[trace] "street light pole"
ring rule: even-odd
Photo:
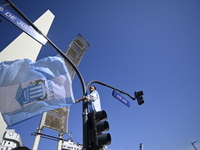
[[[60,49],[47,37],[28,19],[12,2],[8,0],[6,0],[15,11],[27,22],[40,34],[44,37],[53,48],[70,64],[77,74],[79,79],[81,83],[83,95],[86,95],[86,85],[82,76],[78,69],[74,64]],[[87,126],[87,119],[88,121],[87,114],[87,102],[83,102],[83,107],[82,105],[83,109],[83,150],[87,150],[88,148],[88,143]]]
[[[197,150],[197,149],[194,144],[195,143],[198,141],[195,141],[191,143],[193,146],[195,150]]]

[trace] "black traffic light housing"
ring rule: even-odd
[[[139,148],[139,150],[143,150],[143,145],[144,144],[140,143]]]
[[[144,95],[143,91],[138,91],[136,92],[135,90],[134,94],[136,99],[137,99],[138,105],[142,105],[144,102],[144,100],[142,96]]]
[[[111,135],[108,133],[101,133],[109,130],[109,124],[106,120],[107,118],[107,114],[103,109],[102,111],[92,112],[88,115],[89,125],[89,141],[90,149],[93,150],[98,150],[102,149],[104,145],[110,145],[111,141]]]

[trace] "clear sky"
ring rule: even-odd
[[[56,16],[51,28],[47,36],[64,52],[79,32],[90,44],[90,46],[79,65],[79,69],[86,83],[92,80],[98,80],[128,93],[133,96],[134,91],[143,90],[145,103],[140,106],[125,95],[123,95],[131,104],[130,108],[126,106],[112,97],[112,89],[95,84],[101,96],[102,108],[108,113],[108,119],[112,141],[108,148],[112,150],[135,150],[139,149],[139,143],[144,143],[144,150],[193,150],[191,143],[197,140],[195,146],[200,150],[200,97],[199,99],[200,82],[200,0],[110,0],[95,1],[91,0],[84,1],[78,0],[62,0],[58,1],[48,0],[11,0],[15,5],[33,22],[48,9]],[[73,138],[75,142],[82,143],[82,104],[78,103],[71,106],[69,129],[73,134]],[[35,137],[30,134],[35,132],[40,120],[40,116],[38,116],[12,127],[19,133],[20,133],[24,144],[31,148]],[[3,49],[22,32],[6,20],[1,17],[0,30],[0,49]],[[39,146],[39,150],[55,150],[57,145],[56,141],[47,140],[42,138]],[[53,56],[57,54],[55,50],[48,44],[42,48],[39,59],[49,56]],[[76,75],[73,85],[75,99],[82,97],[82,91],[80,83]],[[58,132],[45,128],[42,133],[57,136]],[[65,135],[63,139],[68,139],[69,135]],[[8,5],[9,10],[16,14]]]

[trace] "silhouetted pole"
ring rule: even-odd
[[[27,22],[40,34],[44,37],[53,48],[71,65],[77,74],[79,79],[81,83],[83,95],[86,95],[86,88],[84,80],[81,74],[78,69],[74,64],[60,49],[47,37],[28,19],[12,2],[8,0],[6,0],[15,11]],[[86,133],[87,129],[87,102],[83,102],[83,150],[87,150],[88,149],[88,145],[87,132]],[[33,150],[37,150],[38,145],[39,143],[40,135],[37,134],[35,139],[38,139],[34,142],[35,144],[36,145],[32,147],[34,147]],[[41,132],[40,128],[38,132],[41,133]]]
[[[197,149],[194,144],[195,143],[198,141],[195,141],[191,143],[193,146],[195,150],[197,150]]]

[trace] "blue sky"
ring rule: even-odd
[[[49,32],[47,36],[64,52],[72,40],[79,33],[90,43],[90,47],[85,54],[79,66],[79,69],[86,83],[92,80],[98,80],[128,93],[133,96],[134,91],[143,90],[145,103],[140,106],[125,95],[123,95],[131,104],[130,109],[111,96],[112,89],[95,84],[101,96],[102,108],[108,113],[108,119],[112,141],[108,148],[114,150],[126,150],[139,149],[139,143],[144,143],[144,150],[193,150],[191,143],[197,140],[195,146],[200,150],[200,100],[199,96],[200,84],[200,8],[200,0],[169,0],[165,1],[157,0],[142,0],[138,1],[134,0],[86,1],[75,0],[71,1],[67,0],[56,1],[50,0],[33,0],[25,0],[17,1],[13,0],[12,2],[33,22],[48,9],[56,16]],[[75,142],[82,143],[82,104],[78,103],[71,106],[69,129],[73,134],[73,138]],[[30,134],[35,132],[40,120],[40,116],[38,116],[12,127],[21,135],[24,145],[31,148],[35,137]],[[6,20],[1,17],[0,30],[1,36],[0,49],[3,49],[22,32]],[[55,150],[57,145],[56,141],[52,141],[42,138],[39,146],[39,150]],[[42,49],[39,55],[38,59],[58,54],[53,48],[47,44]],[[80,83],[76,76],[73,85],[74,95],[76,99],[82,97],[82,91]],[[45,128],[43,133],[57,136],[58,132]],[[13,11],[8,5],[7,9]],[[63,137],[67,139],[68,135]]]

